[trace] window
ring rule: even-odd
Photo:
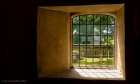
[[[119,76],[121,73],[121,77],[124,81],[126,77],[125,64],[125,24],[124,11],[125,9],[124,4],[96,4],[92,5],[86,5],[64,6],[42,6],[38,7],[37,28],[37,57],[38,75],[39,79],[48,75],[54,74],[68,70],[69,70],[70,74],[66,73],[67,74],[59,74],[68,77],[72,76],[72,78],[76,77],[76,72],[79,71],[77,74],[78,77],[77,78],[84,73],[89,75],[88,76],[92,75],[96,75],[99,80],[103,78],[104,80],[103,74],[106,74],[115,75],[114,79],[115,78],[121,78],[117,76]],[[72,20],[76,20],[77,23],[72,23],[69,21],[74,21]],[[107,75],[106,75],[107,79],[107,80],[114,77],[107,77]],[[73,66],[71,65],[77,66],[79,67],[70,68]],[[103,71],[102,75],[97,74]],[[72,13],[77,13],[75,14],[71,16]],[[75,72],[72,72],[71,71],[71,70],[75,70]],[[116,75],[111,72],[117,73]],[[110,24],[109,20],[112,20]],[[71,29],[75,28],[73,31]],[[108,69],[110,70],[106,70],[106,68]],[[118,71],[114,71],[114,69],[116,70]],[[82,10],[85,9],[87,10]],[[87,68],[90,67],[92,68]]]
[[[114,66],[115,52],[114,53],[115,44],[114,46],[115,39],[114,41],[115,33],[115,20],[113,16],[101,14],[85,14],[83,15],[79,15],[72,18],[72,38],[73,60],[73,66],[95,66],[93,67],[101,66],[105,66],[109,67],[110,66]]]

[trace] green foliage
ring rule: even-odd
[[[90,66],[94,65],[95,66],[101,65],[102,66],[109,65],[110,66],[114,66],[114,58],[113,57],[111,58],[104,58],[103,57],[102,62],[99,57],[97,58],[88,58],[81,56],[80,55],[80,60],[78,56],[77,55],[77,60],[72,62],[74,63],[73,64],[74,66],[79,64],[79,60],[80,62],[80,66],[86,66],[84,65]],[[94,60],[94,61],[93,62],[93,60]]]
[[[87,41],[83,41],[82,44],[90,44],[90,41],[85,42]]]
[[[103,36],[104,35],[108,35],[106,34],[111,35],[115,34],[114,33],[114,17],[107,15],[93,14],[94,15],[90,14],[92,15],[88,14],[90,15],[83,15],[77,16],[73,18],[73,35],[77,35],[81,34],[79,35],[84,35],[88,34],[89,35],[94,35],[92,34],[96,35],[100,35],[101,33],[101,38],[104,40],[100,41],[103,43],[101,44],[108,44],[106,43],[110,44],[114,44],[114,37],[108,36],[108,39],[107,41],[107,37]],[[80,38],[77,36],[75,36],[73,39],[73,43],[75,44],[79,44],[79,38],[81,41],[81,36]],[[97,30],[96,32],[94,31]],[[79,25],[80,23],[80,27]],[[100,25],[101,23],[101,27]],[[83,43],[85,43],[84,41]],[[87,43],[89,43],[88,41]],[[87,24],[89,25],[86,25]]]

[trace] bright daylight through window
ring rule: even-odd
[[[72,39],[72,51],[73,53],[72,58],[73,66],[85,66],[100,67],[105,67],[103,66],[111,67],[109,66],[114,67],[115,52],[114,47],[115,49],[115,19],[113,16],[101,14],[85,14],[83,15],[79,15],[72,18],[72,34],[73,32]]]

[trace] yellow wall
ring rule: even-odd
[[[38,8],[38,16],[37,33],[37,59],[38,73],[38,77],[45,77],[43,76],[59,72],[66,70],[70,68],[70,63],[69,56],[70,58],[69,46],[69,42],[70,36],[69,38],[70,27],[69,25],[70,21],[70,17],[69,13],[59,11],[55,11],[44,9]]]
[[[116,35],[117,33],[116,38],[116,45],[117,43],[116,48],[116,52],[117,50],[116,55],[116,67],[120,72],[121,70],[121,73],[123,76],[125,80],[125,33],[124,18],[124,6],[122,6],[118,11],[116,14],[117,15],[116,22],[117,20],[116,24],[117,22],[116,29]]]

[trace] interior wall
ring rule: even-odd
[[[58,11],[54,11],[45,9],[38,8],[38,18],[37,35],[37,59],[38,77],[40,78],[50,74],[52,74],[66,70],[70,68],[69,53],[69,32],[71,32],[67,30],[71,29],[69,27],[69,17],[70,17],[69,13],[65,12]]]
[[[124,18],[124,6],[122,6],[118,11],[116,14],[117,16],[116,20],[117,18],[117,25],[115,26],[117,26],[116,30],[117,36],[116,34],[116,39],[117,43],[116,41],[117,45],[116,47],[117,51],[116,49],[117,53],[116,51],[116,57],[117,65],[116,66],[119,71],[120,71],[124,78],[125,80],[125,33]]]

